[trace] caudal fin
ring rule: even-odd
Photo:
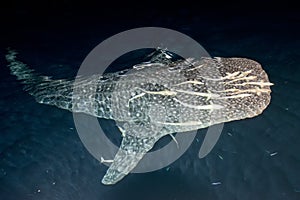
[[[10,69],[11,74],[16,76],[18,81],[19,80],[22,81],[23,84],[25,84],[25,90],[32,90],[34,86],[42,82],[43,80],[42,81],[43,78],[37,74],[34,70],[30,69],[26,64],[22,62],[17,60],[17,56],[15,55],[19,54],[14,50],[10,49],[8,49],[8,52],[6,56],[6,59],[8,63],[8,66]],[[45,76],[44,79],[47,79]]]
[[[53,105],[64,109],[71,110],[72,108],[71,102],[72,92],[72,81],[64,80],[53,80],[47,76],[42,76],[34,71],[34,70],[29,68],[26,64],[16,59],[18,53],[14,50],[8,49],[8,54],[7,52],[6,58],[11,74],[17,77],[17,80],[19,80],[23,83],[25,92],[26,91],[35,98],[37,102],[45,104]]]

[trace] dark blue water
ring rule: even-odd
[[[6,27],[1,39],[0,121],[0,200],[13,200],[45,199],[54,200],[85,199],[92,200],[144,199],[178,200],[253,199],[282,199],[293,200],[300,199],[300,45],[300,19],[296,12],[271,15],[267,13],[240,15],[221,16],[198,14],[184,10],[172,15],[156,15],[151,12],[142,18],[119,19],[115,18],[107,20],[94,15],[82,17],[64,13],[64,20],[59,20],[62,15],[38,19],[30,16],[24,20],[16,18],[5,23]],[[74,126],[73,117],[70,112],[46,105],[39,104],[23,90],[21,84],[9,72],[4,59],[5,48],[9,46],[19,51],[19,58],[40,73],[58,78],[69,78],[74,76],[86,55],[103,40],[121,31],[142,26],[157,26],[169,28],[185,33],[200,43],[212,56],[231,57],[247,57],[260,62],[268,74],[270,81],[275,84],[272,88],[272,99],[268,108],[259,117],[226,123],[219,141],[210,154],[203,159],[198,159],[198,151],[207,129],[199,130],[197,138],[187,152],[178,160],[169,166],[155,172],[140,174],[130,174],[117,184],[112,186],[105,186],[100,183],[107,168],[90,155],[81,142]],[[28,14],[20,12],[15,15],[23,18]],[[213,185],[216,181],[222,184]]]

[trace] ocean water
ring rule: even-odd
[[[189,16],[162,16],[155,18],[138,19],[131,21],[122,20],[118,23],[97,23],[97,20],[86,20],[77,18],[70,24],[54,19],[41,25],[37,23],[10,25],[1,39],[0,110],[0,199],[7,200],[70,200],[117,200],[121,199],[202,200],[250,200],[254,199],[291,200],[300,199],[300,59],[300,17],[291,14],[283,18],[279,15],[273,16],[266,14],[254,17],[250,15],[242,18],[232,16],[218,20],[196,15]],[[11,47],[19,51],[19,59],[28,64],[31,68],[44,75],[49,75],[55,78],[67,78],[74,77],[82,61],[89,52],[103,40],[122,31],[141,26],[153,26],[170,28],[185,33],[200,43],[212,56],[231,57],[245,57],[258,61],[269,75],[269,79],[273,83],[271,103],[262,114],[254,118],[226,123],[219,141],[208,156],[202,159],[198,159],[198,152],[207,129],[199,129],[196,139],[182,157],[170,165],[158,171],[140,174],[130,174],[114,186],[104,186],[100,181],[108,168],[100,163],[85,149],[75,129],[72,113],[51,106],[39,104],[22,89],[22,85],[8,70],[4,57],[7,47]],[[109,134],[119,134],[115,128],[108,127]]]

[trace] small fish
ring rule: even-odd
[[[217,156],[222,160],[223,160],[223,157],[220,155]]]
[[[211,185],[216,186],[217,185],[221,185],[223,183],[219,182],[215,182],[211,183]]]
[[[269,154],[271,155],[269,156],[274,156],[278,154],[278,152],[274,152]]]
[[[109,160],[107,160],[102,157],[101,158],[101,163],[112,163],[114,161],[112,160],[107,159]]]

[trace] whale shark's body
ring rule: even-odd
[[[34,96],[37,102],[52,105],[75,112],[84,113],[97,117],[116,120],[123,137],[120,148],[102,180],[103,184],[115,184],[130,172],[161,137],[177,132],[184,132],[207,127],[215,124],[257,116],[266,108],[270,101],[271,84],[266,73],[262,68],[260,64],[252,60],[244,58],[203,58],[199,60],[190,60],[180,59],[176,61],[171,60],[167,51],[157,50],[149,56],[150,61],[137,65],[132,69],[104,75],[94,75],[87,77],[78,77],[74,80],[53,80],[46,76],[40,76],[25,64],[16,60],[16,52],[10,50],[6,57],[12,74],[17,76],[25,85],[24,89]]]

